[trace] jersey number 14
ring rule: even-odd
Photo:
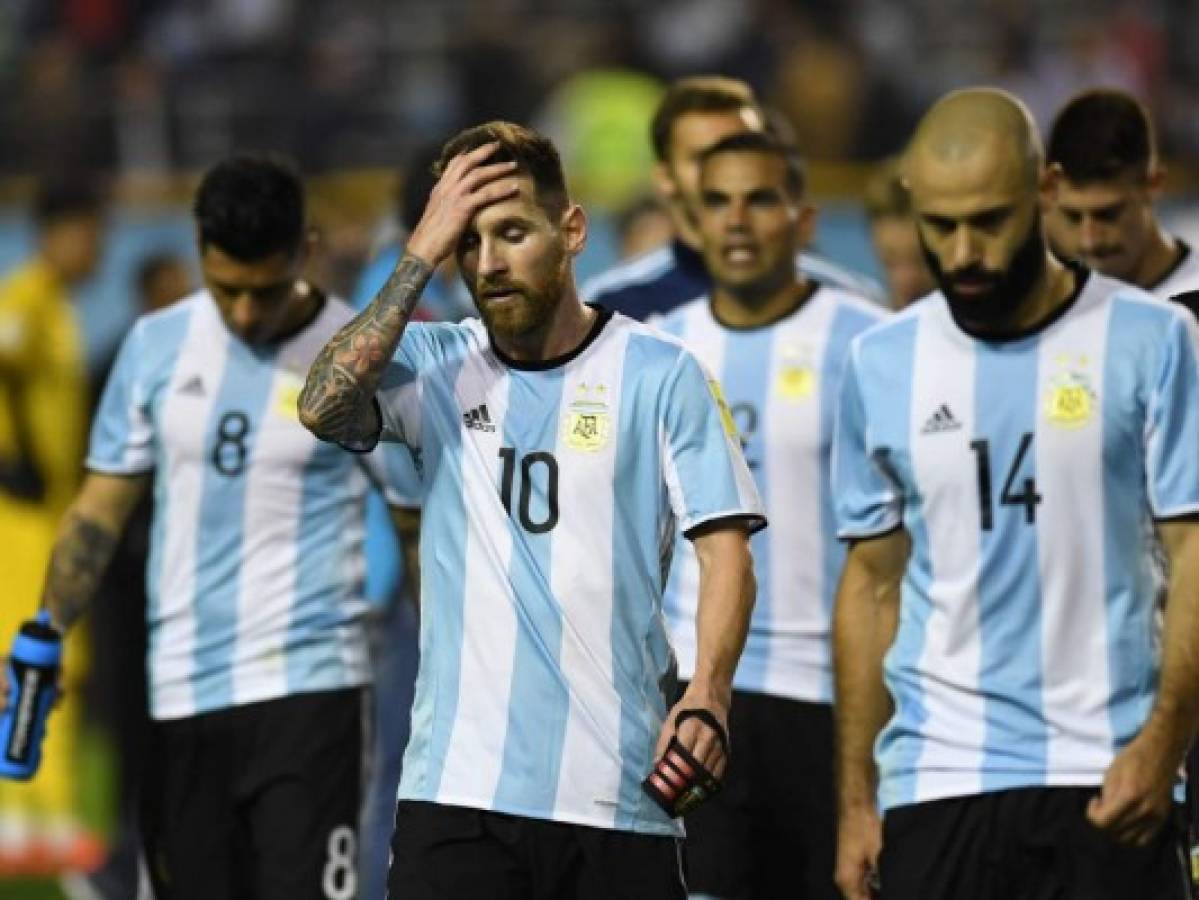
[[[1033,433],[1024,433],[1007,473],[1000,496],[1001,505],[1024,507],[1026,524],[1035,524],[1037,506],[1042,502],[1042,496],[1037,492],[1035,478],[1030,477],[1023,480],[1022,490],[1018,493],[1013,493],[1019,470],[1032,444]],[[971,441],[970,448],[975,453],[980,513],[980,526],[983,531],[990,531],[993,527],[993,507],[990,442],[985,439]]]

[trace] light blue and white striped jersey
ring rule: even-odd
[[[315,439],[298,421],[297,400],[307,370],[320,349],[353,314],[346,304],[330,298],[314,321],[278,346],[254,349],[230,334],[209,294],[203,290],[162,311],[141,317],[123,343],[93,426],[87,466],[95,472],[118,474],[154,473],[154,509],[147,577],[148,665],[151,711],[155,719],[172,719],[298,693],[358,686],[369,680],[363,625],[363,515],[369,475],[388,490],[392,503],[415,505],[411,462],[397,447],[359,457]]]
[[[851,339],[887,315],[879,306],[842,290],[818,286],[808,300],[788,317],[763,328],[741,329],[725,326],[714,316],[708,296],[684,305],[655,324],[680,338],[719,378],[740,435],[745,454],[772,525],[752,538],[758,596],[747,642],[734,679],[735,689],[812,702],[832,702],[830,631],[832,602],[846,551],[837,538],[828,471],[838,388]],[[698,560],[689,542],[680,540],[664,605],[684,679],[694,674],[699,580]]]
[[[898,635],[884,662],[885,679],[896,706],[876,745],[882,807],[1024,786],[1097,786],[1118,749],[1137,733],[1153,703],[1159,664],[1158,581],[1154,572],[1152,520],[1199,512],[1199,426],[1195,320],[1183,309],[1119,282],[1079,269],[1084,288],[1059,316],[1033,333],[1000,342],[976,340],[955,325],[939,292],[856,339],[846,368],[833,461],[834,494],[842,537],[869,537],[903,526],[912,538],[912,553],[902,582]]]
[[[526,366],[498,355],[477,319],[457,325],[410,325],[379,390],[384,440],[403,440],[417,451],[423,475],[421,663],[399,797],[619,830],[672,835],[682,833],[641,791],[677,676],[660,602],[676,531],[727,517],[748,517],[753,528],[762,525],[761,506],[714,380],[680,342],[621,316],[602,312],[588,340],[567,358]]]

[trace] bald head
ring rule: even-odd
[[[916,189],[924,183],[943,183],[946,176],[956,181],[973,176],[983,180],[1022,183],[1031,190],[1036,190],[1043,159],[1043,151],[1035,124],[1026,106],[1012,94],[996,89],[977,88],[953,92],[936,103],[921,120],[905,154],[903,167],[906,180]]]

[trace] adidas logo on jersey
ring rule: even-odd
[[[491,433],[495,431],[495,427],[490,418],[486,404],[483,404],[478,407],[471,409],[463,414],[464,423],[466,428],[478,430]]]
[[[202,380],[199,375],[195,375],[183,383],[178,390],[178,394],[201,397],[205,394]]]
[[[956,431],[962,427],[961,423],[956,419],[947,404],[942,404],[925,423],[921,430],[921,434],[925,435]]]

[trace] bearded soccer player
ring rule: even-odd
[[[837,389],[850,339],[885,315],[875,304],[848,292],[810,281],[797,274],[793,260],[809,238],[814,210],[804,202],[804,171],[795,151],[768,134],[747,132],[726,137],[701,155],[698,221],[706,266],[714,281],[713,292],[677,309],[655,324],[682,339],[719,377],[772,526],[752,539],[759,592],[746,647],[734,678],[733,730],[737,735],[737,752],[730,763],[726,789],[687,818],[688,883],[694,895],[722,898],[835,898],[831,647],[829,634],[833,592],[846,553],[836,537],[827,469]],[[681,540],[666,596],[666,608],[684,680],[690,678],[695,664],[694,626],[699,592],[697,559]]]
[[[1157,218],[1153,204],[1159,198],[1165,172],[1158,156],[1152,123],[1144,106],[1135,97],[1115,89],[1098,89],[1083,93],[1066,104],[1053,122],[1046,151],[1050,175],[1048,224],[1051,243],[1064,258],[1078,260],[1102,274],[1134,284],[1166,300],[1199,282],[1199,257],[1184,240],[1168,233]]]
[[[393,842],[391,896],[420,899],[682,897],[678,825],[638,787],[673,739],[716,778],[723,774],[732,675],[746,635],[754,592],[748,534],[764,525],[760,504],[714,379],[677,340],[577,299],[570,264],[587,237],[584,212],[569,200],[557,151],[543,136],[510,123],[489,123],[456,135],[443,150],[440,179],[391,279],[364,313],[330,342],[311,369],[301,400],[302,420],[319,435],[361,449],[382,440],[405,442],[420,457],[423,473],[421,662]],[[694,541],[702,570],[697,672],[677,705],[672,653],[660,611],[665,569],[676,527]],[[459,325],[407,324],[432,270],[452,252],[482,316]]]
[[[839,789],[838,883],[848,899],[865,900],[877,875],[884,900],[1048,897],[1083,900],[1187,897],[1179,768],[1199,717],[1199,467],[1199,421],[1192,398],[1199,385],[1196,323],[1183,308],[1049,254],[1041,229],[1042,156],[1033,120],[1019,101],[1001,91],[975,89],[949,94],[925,115],[905,155],[904,172],[938,292],[854,340],[846,369],[833,458],[833,488],[841,537],[851,542],[834,618]],[[1155,523],[1172,565],[1162,640],[1150,521]]]
[[[747,83],[721,76],[695,76],[678,80],[669,87],[653,118],[650,135],[657,163],[654,168],[654,187],[674,225],[675,239],[667,246],[651,251],[588,280],[582,287],[583,297],[639,320],[662,314],[711,291],[712,279],[704,264],[695,213],[698,196],[699,157],[709,146],[734,133],[770,130],[765,114]],[[870,280],[807,251],[797,256],[796,265],[807,278],[882,300],[882,290]]]
[[[320,348],[353,313],[301,276],[307,250],[303,186],[289,166],[271,158],[233,157],[209,170],[197,191],[194,208],[204,289],[137,322],[121,347],[92,429],[85,481],[63,519],[42,596],[56,626],[68,629],[87,608],[131,513],[152,484],[154,503],[147,580],[148,675],[154,747],[144,784],[143,832],[150,875],[158,898],[349,898],[355,893],[364,689],[368,680],[362,550],[364,505],[369,479],[388,487],[403,469],[403,458],[358,457],[317,441],[299,424],[296,404],[304,374]],[[392,503],[405,502],[393,488]]]

